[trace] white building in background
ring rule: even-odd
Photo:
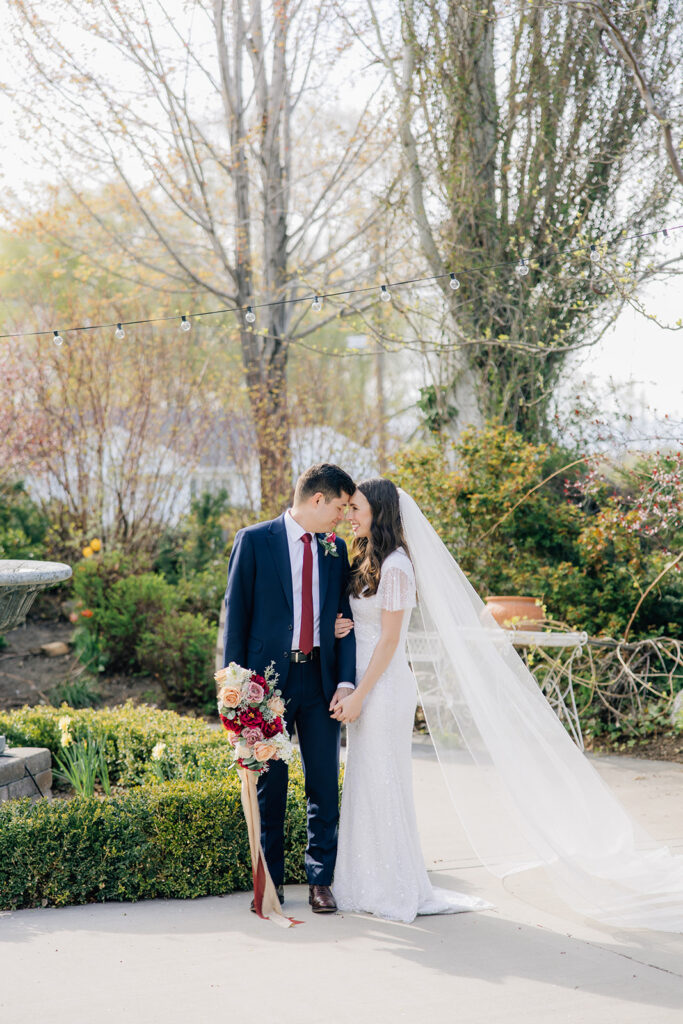
[[[261,506],[259,466],[254,437],[248,421],[238,422],[234,417],[217,425],[213,440],[198,464],[191,466],[170,446],[159,444],[147,448],[134,473],[126,468],[126,454],[129,450],[130,435],[124,427],[116,426],[108,431],[103,447],[83,445],[77,457],[67,454],[60,467],[60,476],[27,474],[25,480],[27,490],[36,500],[45,503],[51,500],[68,503],[68,493],[79,494],[80,508],[85,503],[102,522],[105,529],[118,521],[122,514],[130,526],[143,517],[171,527],[190,510],[192,500],[207,492],[214,495],[225,489],[231,506],[251,509],[257,517]],[[378,460],[373,452],[327,426],[292,431],[292,482],[311,464],[325,461],[338,463],[357,480],[378,474]]]
[[[259,510],[261,506],[258,459],[254,446],[239,464],[229,456],[227,446],[218,440],[216,446],[205,455],[200,464],[190,475],[178,498],[177,517],[189,510],[191,500],[203,493],[216,494],[225,488],[231,505]],[[371,449],[363,446],[328,426],[319,426],[291,431],[292,482],[310,465],[320,462],[338,463],[355,481],[379,474],[378,457]]]

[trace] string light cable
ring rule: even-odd
[[[193,319],[229,314],[243,314],[246,322],[251,325],[256,321],[256,311],[277,306],[308,303],[313,312],[321,312],[324,301],[377,292],[377,285],[366,285],[361,287],[309,294],[242,306],[234,306],[175,315],[168,315],[127,321],[123,320],[106,323],[81,325],[58,330],[54,329],[0,334],[0,340],[17,339],[27,337],[52,337],[54,344],[59,347],[65,342],[64,334],[110,329],[115,328],[115,338],[122,341],[126,336],[125,328],[160,323],[178,322],[182,332],[190,332]],[[425,276],[383,283],[379,289],[379,298],[386,303],[392,302],[391,290],[411,286],[431,283],[447,279],[450,289],[457,292],[461,283],[454,271],[446,271],[441,274]],[[539,256],[528,255],[492,264],[459,268],[459,275],[486,273],[508,267],[516,271],[520,278],[526,278]],[[581,244],[565,250],[559,250],[552,255],[557,258],[579,254],[587,254],[590,261],[594,265],[602,261],[603,255],[595,242]],[[623,236],[621,240],[626,241],[661,235],[665,243],[671,242],[673,232],[683,229],[683,223],[646,232]],[[547,251],[542,254],[544,259],[548,258]]]

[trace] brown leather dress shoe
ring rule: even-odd
[[[314,913],[333,913],[337,911],[337,904],[329,886],[323,885],[309,885],[309,902]]]
[[[279,899],[280,905],[283,905],[285,897],[284,896],[284,890],[283,885],[276,886],[276,891]],[[250,906],[250,910],[255,913],[255,908],[254,899],[252,898]]]

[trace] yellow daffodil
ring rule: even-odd
[[[90,542],[90,547],[92,551],[96,553],[101,550],[101,540],[98,538],[93,538]]]
[[[92,557],[93,553],[92,547],[88,545],[82,549],[82,554],[85,559]]]

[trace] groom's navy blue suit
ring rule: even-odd
[[[339,724],[330,717],[329,704],[339,682],[355,682],[355,640],[352,632],[338,642],[334,637],[334,624],[338,611],[352,617],[346,592],[349,570],[346,545],[337,538],[337,558],[318,547],[320,659],[300,664],[290,662],[294,624],[292,574],[284,516],[248,527],[237,532],[229,564],[226,597],[225,664],[233,662],[262,674],[273,661],[286,707],[285,717],[289,733],[296,727],[304,769],[308,811],[308,841],[305,864],[309,884],[331,885],[336,857],[338,818]],[[284,883],[284,826],[288,778],[287,765],[277,760],[259,778],[258,789],[264,853],[274,885]]]

